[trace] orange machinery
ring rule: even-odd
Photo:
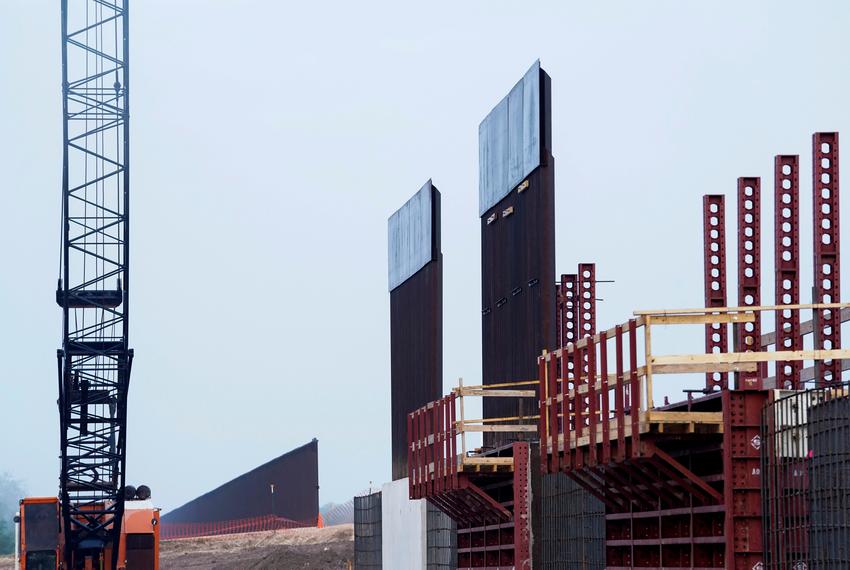
[[[63,541],[61,507],[57,497],[31,497],[20,500],[20,510],[15,518],[16,526],[16,570],[62,570],[62,557]],[[150,498],[126,500],[120,536],[118,563],[116,570],[159,570],[159,509],[154,507]],[[103,552],[100,560],[89,559],[83,562],[84,570],[110,570],[112,549],[110,545]]]

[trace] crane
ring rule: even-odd
[[[128,0],[62,0],[62,88],[63,92],[62,265],[56,298],[63,315],[63,343],[58,355],[61,444],[60,496],[64,533],[64,558],[70,566],[76,557],[97,556],[109,545],[118,543],[124,506],[127,395],[134,351],[128,347],[129,303],[129,73]]]
[[[126,486],[127,399],[133,354],[128,342],[129,320],[130,170],[129,137],[129,41],[128,0],[61,0],[63,135],[62,200],[62,250],[56,300],[62,311],[62,347],[57,351],[61,455],[59,498],[29,498],[21,501],[22,567],[97,568],[154,567],[152,563],[128,564],[129,550],[158,550],[158,540],[127,540],[125,505],[130,501],[150,499],[149,488]],[[132,532],[155,539],[159,512],[145,504]],[[57,517],[53,540],[48,526],[37,524],[45,518]],[[137,560],[156,558],[146,554]]]

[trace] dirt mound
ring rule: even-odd
[[[247,569],[310,569],[347,570],[353,559],[353,525],[347,524],[320,529],[314,528],[294,529],[169,541],[161,542],[160,566],[163,570],[190,569],[204,570]]]

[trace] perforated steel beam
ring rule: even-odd
[[[580,263],[578,267],[578,288],[579,304],[578,319],[579,327],[578,338],[596,335],[596,276],[594,263]]]
[[[725,213],[725,195],[704,195],[703,201],[704,257],[704,272],[705,304],[706,308],[717,307],[727,306],[726,283]],[[705,348],[707,353],[715,353],[728,352],[728,326],[720,323],[706,324],[705,333]],[[719,372],[706,373],[706,390],[711,391],[728,388],[728,374]]]
[[[738,306],[761,306],[761,180],[757,177],[740,177],[737,184],[738,252]],[[761,313],[755,313],[755,321],[736,325],[736,350],[740,352],[753,352],[761,350]],[[761,389],[766,370],[763,365],[759,372],[741,372],[737,374],[737,389]]]
[[[813,192],[814,296],[813,303],[840,303],[840,246],[839,207],[839,148],[838,133],[814,133],[813,138]],[[825,309],[817,311],[815,320],[814,343],[816,349],[836,349],[841,347],[841,334],[840,311]],[[841,381],[841,362],[837,360],[820,362],[819,377],[815,377],[816,385],[830,385]]]
[[[558,294],[558,317],[557,322],[559,347],[565,346],[571,342],[575,342],[578,328],[578,314],[576,304],[576,300],[578,284],[578,276],[575,274],[562,274],[557,288]]]
[[[799,282],[799,157],[795,155],[777,155],[775,159],[774,177],[775,287],[775,304],[779,305],[800,304]],[[776,350],[802,350],[803,346],[800,325],[799,311],[786,309],[781,311],[776,311]],[[776,388],[798,389],[800,382],[801,361],[781,361],[776,363]]]

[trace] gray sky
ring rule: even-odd
[[[702,305],[700,195],[726,191],[732,220],[736,176],[762,175],[765,189],[765,233],[770,231],[773,154],[801,153],[803,292],[811,287],[810,135],[817,130],[840,130],[850,142],[850,2],[548,2],[530,3],[491,1],[408,3],[146,0],[133,2],[131,17],[132,192],[133,218],[131,345],[136,349],[129,407],[128,482],[151,485],[156,502],[168,510],[314,437],[319,438],[321,501],[343,501],[362,488],[389,478],[389,342],[386,248],[386,218],[430,177],[442,192],[445,291],[445,386],[480,378],[480,276],[477,207],[477,126],[538,56],[552,78],[554,151],[557,171],[557,270],[572,271],[578,261],[597,261],[599,277],[618,280],[600,291],[599,324],[621,323],[635,309]],[[24,481],[30,494],[51,495],[57,488],[58,425],[55,351],[60,342],[60,312],[54,300],[59,255],[61,144],[59,0],[0,0],[0,133],[0,169],[3,173],[0,292],[2,383],[0,466]],[[764,240],[764,300],[772,300],[772,244]]]

